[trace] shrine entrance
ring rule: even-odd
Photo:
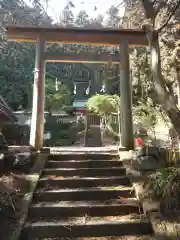
[[[10,41],[14,40],[24,42],[36,42],[36,53],[34,77],[33,98],[33,103],[31,127],[30,140],[30,145],[40,150],[43,146],[44,124],[44,113],[45,91],[45,67],[46,61],[68,62],[105,63],[110,62],[120,64],[120,98],[121,102],[120,107],[121,139],[122,146],[128,149],[133,149],[134,143],[132,113],[131,87],[130,74],[129,51],[129,46],[147,46],[147,40],[144,31],[140,30],[120,29],[96,29],[74,28],[63,28],[53,27],[49,28],[33,27],[11,26],[6,27],[7,32],[7,36]],[[111,56],[111,54],[101,53],[103,54],[93,53],[76,54],[50,53],[46,52],[46,43],[57,43],[80,44],[115,46],[119,46],[120,50],[120,55]]]

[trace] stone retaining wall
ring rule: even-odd
[[[29,192],[25,194],[23,198],[21,207],[20,212],[20,217],[16,227],[15,228],[10,237],[8,240],[18,240],[20,236],[20,234],[26,220],[27,215],[29,207],[32,201],[33,195],[39,180],[39,178],[44,168],[45,163],[49,155],[49,149],[44,149],[46,150],[43,150],[39,153],[34,152],[34,154],[31,150],[31,153],[35,159],[34,163],[35,163],[33,167],[31,169],[28,175],[26,175],[27,179],[29,179],[30,183],[30,187]]]

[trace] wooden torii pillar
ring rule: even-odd
[[[30,146],[35,148],[36,150],[40,150],[43,146],[43,142],[44,136],[43,138],[44,132],[44,113],[45,93],[45,65],[46,63],[44,58],[45,46],[45,41],[40,37],[39,37],[36,42],[36,57],[35,61],[34,80],[33,93],[32,116],[31,120],[30,141]]]
[[[134,147],[134,135],[133,130],[132,109],[132,92],[130,72],[129,55],[129,46],[127,41],[124,41],[120,43],[120,94],[120,114],[121,134],[121,143],[122,147],[124,147],[128,150],[132,150]]]

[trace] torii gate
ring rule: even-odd
[[[122,137],[121,142],[123,147],[127,149],[133,149],[134,143],[132,113],[131,86],[130,78],[129,49],[129,45],[134,46],[146,46],[148,43],[144,31],[140,30],[122,29],[96,29],[74,28],[64,28],[52,27],[48,28],[36,27],[12,26],[6,27],[8,40],[12,40],[24,42],[36,42],[36,55],[34,77],[33,100],[32,119],[31,123],[30,144],[33,147],[40,150],[43,146],[44,122],[45,83],[45,67],[46,61],[71,62],[84,62],[103,63],[111,61],[113,63],[117,64],[121,63],[120,66],[120,101],[121,99],[120,107],[121,135]],[[120,56],[112,56],[105,53],[100,54],[89,54],[89,53],[82,55],[66,55],[55,53],[47,53],[45,50],[46,43],[56,43],[79,44],[102,45],[109,45],[120,46]]]

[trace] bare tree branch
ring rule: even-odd
[[[171,19],[172,17],[180,6],[180,0],[179,0],[172,10],[168,17],[167,17],[166,21],[157,31],[159,32],[163,30],[167,25]]]
[[[154,10],[154,14],[152,22],[153,20],[153,28],[155,28],[155,24],[156,18],[158,14],[162,7],[163,7],[167,4],[165,2],[161,2],[157,3],[156,1],[153,2]]]
[[[123,0],[122,2],[118,4],[115,8],[117,8],[125,3],[126,0]]]

